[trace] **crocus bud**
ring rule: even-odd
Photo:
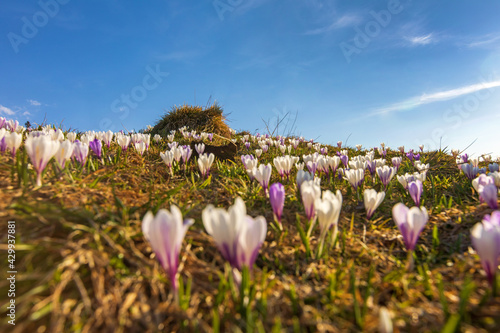
[[[82,165],[84,165],[87,159],[89,151],[89,145],[85,143],[84,143],[77,140],[73,143],[73,153],[72,157],[78,162]]]
[[[491,209],[498,209],[498,191],[497,187],[493,184],[487,184],[487,185],[479,187],[479,194],[482,201],[486,202]]]
[[[423,192],[423,183],[419,180],[415,180],[417,181],[410,182],[408,185],[408,191],[410,195],[415,203],[416,206],[420,206],[420,202],[421,196]]]
[[[364,196],[364,205],[367,212],[367,219],[371,219],[375,211],[385,198],[385,192],[381,192],[377,193],[374,189],[365,189],[363,194]]]
[[[93,151],[96,156],[100,159],[102,158],[102,144],[101,140],[96,138],[97,139],[92,140],[89,144],[90,149]]]
[[[60,144],[59,141],[53,141],[48,135],[43,135],[38,137],[32,137],[30,136],[26,139],[25,144],[26,151],[37,174],[36,186],[42,186],[42,173],[50,159],[57,153]]]
[[[262,187],[263,188],[265,193],[267,193],[269,185],[269,183],[272,171],[272,167],[270,164],[264,165],[265,164],[260,164],[258,168],[251,169],[253,170],[253,175]]]
[[[427,211],[425,207],[420,208],[416,207],[408,208],[402,203],[397,203],[393,208],[392,212],[393,218],[403,237],[403,240],[408,251],[413,251],[415,247],[421,232],[427,223],[428,219],[428,215]]]
[[[4,137],[6,146],[11,152],[13,158],[15,157],[17,149],[19,149],[20,146],[22,142],[22,134],[20,134],[16,132],[12,132],[10,133],[6,133]]]
[[[142,156],[145,151],[147,147],[146,143],[142,141],[134,143],[134,146],[138,153]]]
[[[206,178],[210,172],[211,164],[212,166],[215,157],[213,153],[208,154],[210,155],[205,154],[201,154],[198,159],[198,165],[202,176]]]
[[[205,149],[205,145],[202,143],[200,143],[195,145],[195,148],[198,154],[199,155],[203,154]]]
[[[321,196],[321,190],[320,186],[315,183],[315,182],[311,180],[309,181],[305,181],[301,184],[300,188],[301,196],[307,218],[311,220],[315,217],[315,200]]]
[[[62,170],[63,169],[64,169],[66,161],[70,159],[72,155],[74,147],[73,146],[72,142],[68,140],[64,140],[66,141],[61,142],[58,150],[56,154],[55,153],[55,158]]]
[[[490,215],[485,215],[481,223],[477,223],[471,230],[471,237],[472,243],[481,260],[483,268],[486,273],[488,281],[492,286],[495,282],[495,277],[498,264],[498,258],[500,254],[500,211],[495,211]]]
[[[155,217],[150,211],[144,217],[142,223],[142,230],[145,237],[148,240],[160,263],[169,276],[173,291],[177,292],[178,286],[176,277],[179,263],[179,255],[182,242],[190,225],[194,224],[194,220],[190,219],[183,221],[181,212],[178,207],[172,205],[170,211],[161,208]]]
[[[282,229],[282,224],[281,222],[284,205],[285,199],[285,191],[284,186],[280,183],[275,183],[270,186],[269,193],[270,202],[273,210],[274,217],[281,229]]]

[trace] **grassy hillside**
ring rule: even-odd
[[[270,183],[282,182],[286,194],[282,220],[283,232],[274,226],[270,201],[257,181],[251,181],[240,159],[243,154],[256,154],[258,138],[248,137],[248,149],[242,142],[242,135],[235,135],[237,142],[233,158],[216,156],[207,179],[200,175],[195,151],[186,166],[174,163],[171,173],[159,154],[170,149],[166,138],[151,143],[142,156],[131,146],[124,152],[114,139],[109,148],[104,145],[101,160],[91,150],[84,166],[73,159],[62,170],[52,158],[43,173],[43,186],[35,186],[36,176],[23,142],[13,159],[8,150],[0,156],[1,260],[7,261],[7,221],[15,221],[16,326],[9,325],[6,304],[0,310],[1,332],[154,332],[158,331],[211,332],[257,331],[262,332],[375,332],[379,330],[381,312],[388,310],[395,331],[406,332],[496,332],[500,331],[500,297],[494,294],[471,243],[470,229],[486,215],[494,211],[480,201],[471,183],[458,168],[454,157],[443,151],[420,152],[420,162],[431,165],[423,183],[422,205],[430,216],[415,247],[413,271],[407,268],[407,250],[391,213],[394,204],[401,202],[412,208],[416,204],[395,177],[390,182],[384,200],[369,221],[362,201],[364,189],[384,190],[380,180],[366,171],[358,194],[345,179],[318,172],[321,190],[341,191],[343,197],[336,244],[328,244],[322,254],[316,255],[320,230],[316,227],[307,238],[308,223],[296,181],[297,169],[294,165],[289,179],[281,180],[273,163],[273,158],[283,155],[279,147],[271,146],[259,159],[259,163],[273,165]],[[210,204],[227,210],[238,197],[242,197],[249,216],[263,216],[267,222],[267,232],[248,282],[244,273],[241,285],[234,281],[232,273],[203,224],[202,211]],[[178,303],[171,291],[171,282],[141,230],[142,220],[147,212],[173,207],[179,207],[184,218],[195,219],[187,232],[180,251],[179,279],[182,292]],[[390,166],[392,157],[403,157],[397,176],[419,171],[399,150],[387,149],[386,164]],[[290,155],[301,157],[316,151],[302,140],[296,149],[290,148]],[[1,305],[9,302],[7,279],[1,279],[0,288]],[[177,131],[174,140],[181,145],[190,145],[194,140]],[[349,158],[367,154],[364,149],[347,148]],[[322,145],[328,156],[337,156],[338,147]]]

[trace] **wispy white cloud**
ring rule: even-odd
[[[478,37],[471,41],[467,43],[466,42],[466,46],[473,48],[480,47],[489,47],[493,45],[499,46],[500,44],[500,35],[496,34],[489,34],[487,35]]]
[[[436,42],[436,39],[433,33],[428,33],[430,34],[425,35],[409,37],[405,37],[405,38],[410,44],[412,46],[428,45],[428,44]]]
[[[346,14],[337,18],[331,23],[328,25],[318,28],[310,30],[304,32],[304,35],[317,35],[327,33],[331,31],[345,27],[350,26],[357,24],[360,20],[358,16],[350,14]]]
[[[26,101],[29,103],[30,103],[31,106],[39,106],[42,104],[39,101],[30,99]]]
[[[11,109],[2,105],[0,105],[0,114],[10,115],[9,116],[16,114],[14,113],[16,112]]]
[[[397,111],[406,111],[418,107],[418,106],[436,102],[444,101],[452,99],[468,94],[486,89],[491,89],[496,87],[500,87],[500,80],[478,83],[454,89],[428,94],[424,93],[423,95],[410,98],[403,101],[399,102],[375,109],[367,116],[384,115]]]

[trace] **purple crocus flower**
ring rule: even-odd
[[[340,157],[341,161],[346,168],[350,167],[349,166],[348,163],[349,159],[347,155],[345,155],[341,154]]]
[[[491,173],[496,172],[500,171],[499,170],[499,164],[495,163],[493,163],[488,165],[488,168]]]
[[[192,153],[192,148],[191,150],[190,146],[185,145],[181,147],[181,156],[184,163],[186,165],[190,158]]]
[[[214,134],[212,133],[208,133],[208,137],[209,141],[212,141],[213,139]]]
[[[427,211],[425,207],[420,208],[416,207],[413,207],[410,209],[403,204],[398,202],[393,208],[392,212],[393,218],[403,237],[403,240],[408,251],[412,251],[414,250],[420,234],[426,224],[428,220],[428,215]]]
[[[247,150],[250,150],[251,144],[250,142],[245,142],[245,146]]]
[[[89,145],[85,143],[80,142],[79,140],[75,140],[73,144],[74,148],[72,157],[82,165],[84,165],[86,161],[88,155],[89,149]]]
[[[161,265],[168,274],[174,293],[177,293],[178,287],[176,275],[178,270],[179,262],[179,255],[182,242],[188,229],[194,222],[191,218],[183,221],[181,212],[178,207],[173,205],[170,210],[160,209],[155,217],[150,211],[144,217],[142,223],[142,230],[145,237],[149,243]]]
[[[418,180],[413,181],[408,184],[408,191],[414,202],[415,202],[416,206],[420,206],[421,194],[422,196],[423,190],[423,184],[420,180],[416,179]]]
[[[412,162],[413,162],[414,158],[414,156],[413,149],[410,149],[408,153],[406,155],[408,159]]]
[[[269,196],[275,219],[279,226],[282,230],[282,225],[281,220],[284,206],[285,196],[285,191],[284,186],[280,183],[273,183],[270,187],[269,192]]]
[[[491,209],[497,209],[499,208],[498,203],[498,191],[497,187],[493,184],[492,185],[491,183],[484,186],[480,186],[479,189],[479,194],[482,201],[486,202]]]
[[[338,148],[341,149],[342,147],[342,141],[338,141],[337,144]]]
[[[7,148],[7,144],[5,139],[5,135],[0,141],[0,152],[3,153],[5,152]]]
[[[378,176],[385,188],[387,188],[388,185],[396,173],[396,168],[392,167],[385,166],[381,167],[377,167],[376,170]]]
[[[393,165],[396,169],[396,171],[398,171],[402,162],[402,158],[400,157],[393,157],[391,160]]]
[[[318,165],[319,164],[315,161],[308,161],[306,164],[307,167],[310,173],[314,175],[317,169]]]
[[[89,142],[89,146],[97,157],[100,159],[102,158],[102,144],[101,140],[97,139],[92,140],[94,141]]]
[[[472,164],[466,163],[461,165],[461,169],[462,171],[469,180],[473,180],[479,172],[479,168],[478,167],[474,167]]]
[[[372,177],[374,176],[376,172],[377,162],[374,160],[367,160],[367,168],[370,173],[370,174]]]
[[[490,215],[485,215],[483,218],[482,223],[478,223],[471,229],[471,237],[472,243],[481,260],[482,266],[487,276],[488,282],[493,286],[495,282],[495,277],[498,264],[498,258],[500,254],[500,211],[495,211]]]
[[[469,154],[464,153],[466,154],[461,155],[460,158],[462,159],[463,163],[468,163],[469,156],[467,155]]]

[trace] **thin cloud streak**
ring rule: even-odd
[[[326,33],[334,30],[337,29],[349,26],[354,25],[359,22],[359,17],[354,15],[343,15],[332,23],[332,24],[319,28],[307,31],[302,34],[305,35],[317,35]]]
[[[417,36],[408,38],[407,39],[413,46],[420,45],[426,45],[431,43],[435,41],[435,38],[434,38],[432,33],[429,33],[431,34],[421,36]]]
[[[413,97],[406,100],[383,107],[375,109],[372,113],[368,114],[368,116],[385,115],[395,111],[404,111],[412,109],[421,105],[453,99],[461,96],[486,89],[496,88],[500,86],[500,80],[495,81],[484,82],[449,90],[430,94],[424,94],[420,96]]]

